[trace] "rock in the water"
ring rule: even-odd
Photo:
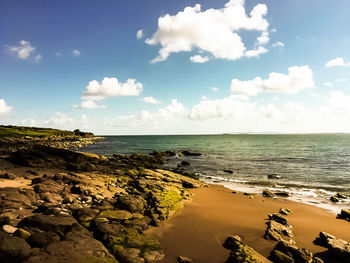
[[[31,251],[31,247],[27,244],[25,240],[20,238],[11,236],[6,233],[2,232],[0,232],[0,258],[2,263],[9,263],[20,262],[27,258],[30,255]]]
[[[342,199],[346,199],[347,197],[347,196],[341,193],[337,193],[336,196],[337,198]]]
[[[177,262],[180,263],[192,263],[195,262],[191,259],[187,257],[181,256],[180,255],[177,259]]]
[[[191,164],[189,162],[184,160],[184,161],[181,162],[181,165],[184,166],[188,166]]]
[[[335,202],[339,202],[340,201],[338,197],[334,196],[331,196],[330,199],[330,201]]]
[[[278,196],[285,197],[289,197],[289,193],[280,191],[273,193]]]
[[[263,191],[263,196],[268,197],[274,197],[274,195],[270,190],[266,189],[264,190]]]
[[[233,171],[232,170],[228,170],[227,169],[223,170],[224,172],[229,174],[233,174]]]
[[[200,156],[203,154],[199,153],[191,152],[186,150],[184,152],[183,150],[181,154],[184,156]]]
[[[267,178],[268,176],[268,179],[281,179],[282,177],[282,176],[274,174],[268,174]]]

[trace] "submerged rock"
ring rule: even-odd
[[[186,150],[184,151],[183,151],[180,153],[184,156],[200,156],[203,154],[199,153],[191,152]]]

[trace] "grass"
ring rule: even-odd
[[[23,126],[14,126],[10,125],[8,126],[0,125],[0,137],[25,137],[23,136],[40,137],[61,136],[61,137],[72,136],[79,135],[77,136],[87,137],[91,137],[94,135],[91,133],[83,133],[78,130],[72,131],[61,130],[48,128],[29,127]]]

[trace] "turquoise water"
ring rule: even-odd
[[[263,188],[287,191],[293,194],[294,199],[325,205],[333,205],[328,200],[330,195],[339,192],[350,194],[350,134],[309,134],[305,135],[193,135],[159,136],[108,136],[99,144],[91,145],[81,150],[109,156],[114,154],[149,153],[154,150],[159,151],[172,150],[176,151],[189,150],[199,152],[204,156],[194,157],[174,157],[167,160],[166,167],[176,167],[183,159],[188,161],[192,164],[185,169],[200,173],[205,180],[218,182],[234,189],[260,192]],[[282,176],[281,180],[273,180],[266,178],[269,174]],[[224,173],[224,169],[233,170],[232,174]],[[348,205],[347,200],[336,206]]]

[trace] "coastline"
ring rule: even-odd
[[[229,189],[219,185],[208,185],[210,186],[191,190],[193,194],[193,199],[191,203],[186,203],[184,208],[171,217],[168,221],[163,222],[159,228],[153,228],[148,231],[158,237],[164,248],[165,257],[161,262],[166,263],[175,262],[177,256],[182,255],[190,258],[197,262],[223,262],[227,259],[228,251],[222,245],[226,237],[232,235],[239,235],[245,243],[267,258],[277,242],[263,238],[269,213],[276,213],[282,207],[291,209],[293,213],[288,215],[288,219],[293,226],[294,239],[297,246],[308,250],[317,255],[323,253],[328,250],[312,243],[321,231],[329,232],[344,240],[350,240],[350,231],[343,231],[349,227],[349,222],[337,219],[335,215],[321,208],[281,198],[273,199],[256,195],[253,199],[241,192],[234,193]]]
[[[150,155],[141,154],[105,156],[56,148],[49,146],[37,145],[28,149],[21,149],[1,158],[2,169],[0,183],[0,194],[2,198],[0,220],[1,227],[0,238],[14,242],[21,241],[27,252],[16,262],[57,262],[62,255],[60,251],[73,262],[87,261],[113,263],[117,260],[122,263],[141,262],[139,263],[175,262],[180,255],[194,260],[181,262],[219,263],[226,260],[230,252],[222,246],[228,236],[239,235],[239,245],[249,247],[242,251],[250,257],[249,251],[253,250],[253,257],[262,258],[262,262],[270,262],[267,258],[277,245],[288,240],[290,248],[305,253],[300,248],[306,249],[309,260],[314,260],[313,254],[327,259],[332,251],[312,243],[322,230],[345,240],[350,240],[350,231],[343,231],[348,228],[349,221],[337,219],[335,215],[320,208],[291,201],[281,197],[275,199],[247,193],[236,192],[219,185],[208,184],[189,177],[196,175],[180,171],[176,173],[162,169],[164,153],[154,152]],[[272,213],[280,213],[282,207],[290,209],[294,212],[286,216],[286,225],[293,230],[294,234],[285,239],[281,231],[275,241],[264,239],[267,229],[265,223],[274,221]],[[48,235],[49,231],[55,238],[39,245],[31,238],[37,235]],[[5,254],[5,260],[12,252],[4,251],[0,243],[0,255]],[[18,239],[18,231],[26,234]],[[199,154],[183,151],[188,155]],[[89,251],[86,259],[84,254],[85,250]],[[346,262],[344,261],[323,261],[327,262]]]

